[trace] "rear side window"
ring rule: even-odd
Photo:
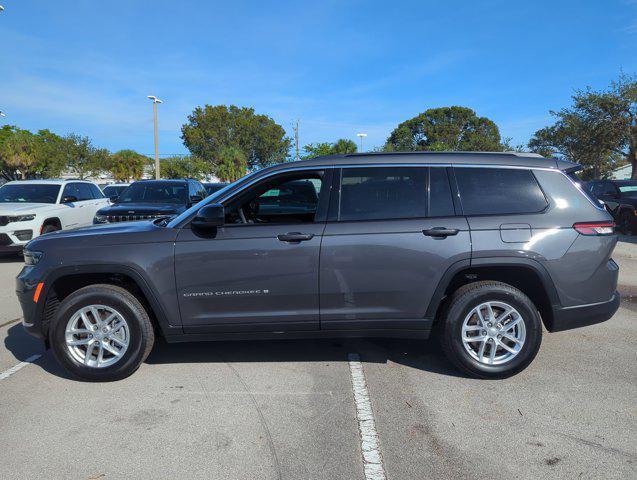
[[[497,215],[531,213],[538,213],[545,209],[548,203],[531,170],[523,169],[489,168],[454,168],[455,173],[465,215]]]
[[[342,173],[339,221],[398,219],[454,215],[453,203],[446,168],[404,167],[370,167],[344,169]],[[431,179],[429,174],[431,169]]]
[[[92,184],[88,184],[91,191],[93,195],[93,198],[97,199],[104,198],[104,196],[101,190],[96,185]]]

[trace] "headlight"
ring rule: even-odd
[[[101,215],[97,214],[99,215],[95,215],[94,219],[94,223],[107,223],[107,216],[105,215]]]
[[[8,218],[9,222],[31,221],[35,219],[35,214],[28,214],[24,215],[10,217]]]
[[[26,266],[27,265],[35,265],[39,262],[43,255],[43,253],[41,252],[26,250],[27,249],[23,250],[23,254]]]

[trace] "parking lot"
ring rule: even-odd
[[[542,348],[534,364],[517,376],[503,381],[483,381],[466,378],[450,367],[434,341],[374,340],[329,340],[178,344],[157,344],[146,363],[133,376],[119,382],[99,384],[81,383],[68,377],[38,342],[25,334],[19,321],[21,313],[14,292],[14,278],[22,266],[19,258],[0,259],[0,478],[98,479],[121,478],[292,479],[318,478],[363,479],[364,467],[349,358],[359,354],[373,411],[384,471],[388,479],[467,478],[635,478],[637,472],[637,244],[633,237],[620,243],[614,257],[621,266],[620,290],[624,298],[616,317],[603,324],[544,336]]]

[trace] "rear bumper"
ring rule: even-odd
[[[553,310],[553,319],[546,322],[547,329],[551,332],[557,332],[587,326],[603,322],[609,319],[615,314],[619,307],[620,303],[620,294],[616,292],[610,301],[588,305],[569,307],[564,307]]]

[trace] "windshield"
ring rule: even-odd
[[[177,204],[184,204],[188,203],[188,191],[186,183],[150,182],[145,181],[143,182],[134,183],[124,190],[120,195],[118,203],[154,203]]]
[[[248,174],[240,179],[223,187],[223,188],[211,194],[202,201],[192,206],[170,221],[166,226],[170,228],[174,227],[193,214],[205,205],[212,203],[216,203],[216,199],[221,198],[225,195],[225,193],[233,189],[238,185],[246,181],[257,174],[259,170]]]
[[[107,197],[119,196],[128,187],[123,185],[117,186],[112,185],[104,188],[103,191],[104,195]]]
[[[60,185],[38,184],[6,184],[0,188],[0,202],[7,203],[40,203],[55,204],[57,200],[60,188]]]

